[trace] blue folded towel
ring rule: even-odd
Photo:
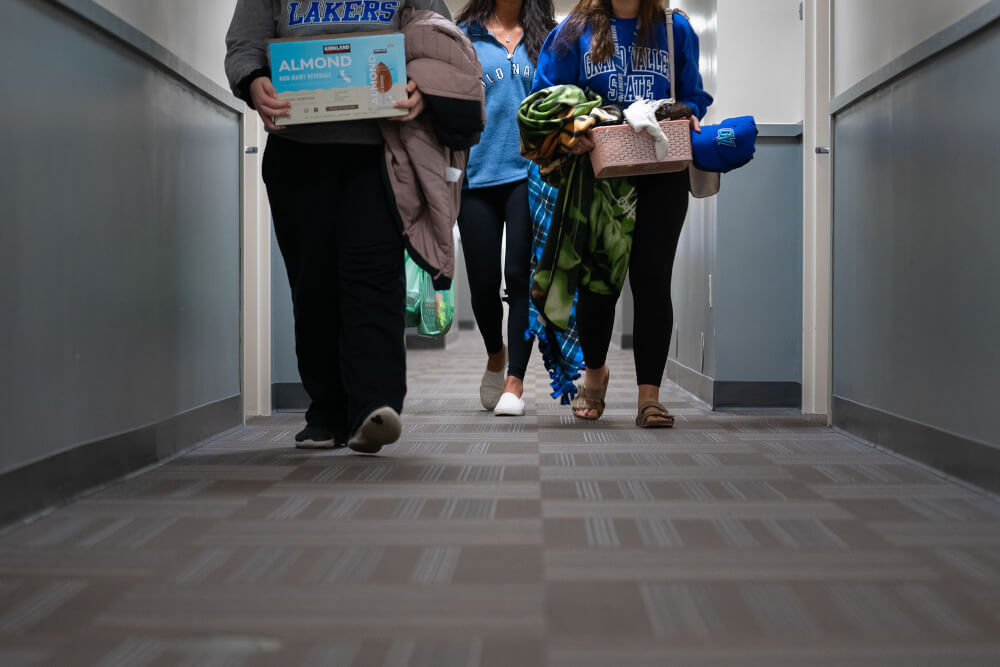
[[[701,133],[691,132],[693,160],[695,167],[703,171],[724,173],[745,165],[753,158],[755,151],[755,144],[758,132],[754,118],[751,115],[727,119],[720,124],[703,126]]]

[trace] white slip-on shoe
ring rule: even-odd
[[[494,416],[523,416],[525,413],[525,401],[521,398],[510,392],[504,392],[494,408]]]
[[[397,441],[401,434],[401,422],[398,413],[391,407],[383,406],[370,413],[365,419],[348,442],[347,446],[354,451],[365,454],[374,454],[379,452],[383,446]]]

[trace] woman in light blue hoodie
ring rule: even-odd
[[[550,30],[555,26],[552,0],[470,0],[455,19],[470,37],[483,68],[487,120],[480,144],[471,149],[458,222],[464,251],[475,318],[489,356],[480,389],[482,406],[498,415],[524,415],[523,380],[531,350],[531,342],[524,339],[527,328],[532,234],[527,181],[529,162],[520,156],[516,114],[521,101],[530,93],[539,52]],[[502,326],[503,310],[500,296],[501,270],[505,279],[508,305],[508,350],[503,343]],[[506,222],[506,255],[501,266],[501,240]]]

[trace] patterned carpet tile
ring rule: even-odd
[[[1000,664],[1000,500],[827,430],[824,419],[778,410],[714,412],[674,385],[664,384],[662,397],[678,420],[674,430],[637,430],[631,355],[615,350],[607,413],[594,423],[580,422],[548,396],[548,382],[536,356],[526,379],[527,415],[499,420],[478,405],[478,383],[484,356],[474,333],[465,332],[450,350],[411,352],[403,438],[376,457],[358,457],[347,451],[299,451],[292,444],[303,417],[293,412],[249,419],[246,426],[143,475],[123,481],[0,536],[0,665],[174,665],[388,667],[596,667],[684,665],[765,665],[772,666]]]

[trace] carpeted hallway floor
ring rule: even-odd
[[[369,667],[592,667],[686,665],[1000,665],[1000,501],[827,430],[821,421],[778,412],[714,413],[675,386],[665,386],[665,403],[679,418],[674,430],[645,431],[634,428],[634,377],[630,354],[614,353],[609,410],[599,423],[584,426],[548,397],[546,376],[535,356],[528,380],[528,417],[497,419],[479,408],[477,387],[483,361],[474,334],[465,333],[449,352],[412,352],[404,438],[375,458],[344,452],[303,452],[290,446],[302,415],[286,414],[260,419],[154,471],[120,483],[0,537],[0,666],[301,665]]]

